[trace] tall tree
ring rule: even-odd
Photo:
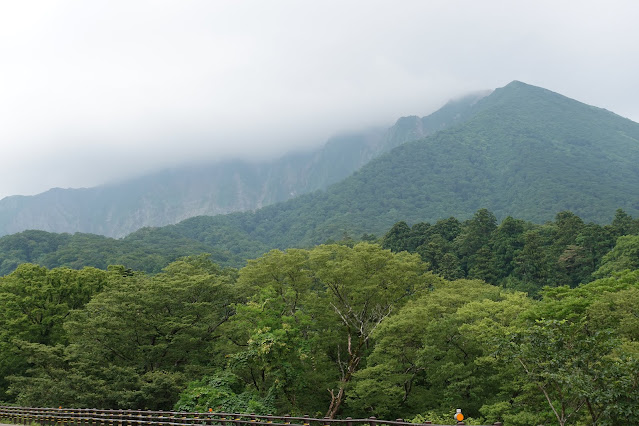
[[[398,252],[406,250],[409,248],[409,238],[411,234],[411,229],[405,221],[400,221],[395,224],[384,236],[382,240],[382,248],[389,249],[394,252]]]
[[[379,327],[374,336],[377,342],[365,368],[356,374],[349,405],[357,410],[355,414],[408,418],[426,412],[445,413],[449,407],[464,406],[467,415],[478,417],[482,407],[502,402],[512,395],[502,395],[501,382],[510,382],[512,369],[497,364],[493,356],[497,339],[511,330],[510,325],[516,317],[527,309],[531,302],[522,293],[512,294],[477,280],[460,280],[453,282],[433,281],[431,290],[410,301],[394,316]]]
[[[548,284],[548,280],[550,271],[547,254],[544,248],[541,235],[538,231],[529,231],[524,234],[524,246],[515,259],[516,266],[514,269],[514,274],[523,284],[520,290],[528,291],[532,295],[536,294],[539,289]]]
[[[455,243],[457,247],[457,252],[462,262],[462,267],[466,273],[473,267],[473,260],[472,256],[476,254],[482,247],[489,244],[492,233],[497,228],[497,220],[494,214],[486,209],[480,209],[475,214],[472,219],[466,222],[461,234],[456,238]]]
[[[616,237],[622,236],[624,235],[635,234],[639,232],[639,222],[633,220],[633,218],[629,215],[622,209],[617,209],[613,220],[611,224],[612,234]]]
[[[491,239],[490,246],[494,254],[495,266],[497,273],[497,279],[502,280],[512,274],[513,271],[516,266],[515,258],[523,248],[524,244],[523,234],[526,228],[526,223],[522,220],[514,219],[508,215],[495,230]]]
[[[327,417],[334,417],[339,412],[346,397],[348,385],[373,346],[372,335],[375,329],[403,305],[414,291],[426,285],[425,266],[418,256],[404,252],[394,253],[374,244],[360,243],[352,247],[341,245],[322,245],[310,250],[273,251],[254,261],[240,271],[238,287],[250,295],[248,305],[238,307],[238,313],[232,322],[231,338],[238,346],[238,351],[230,357],[229,369],[243,380],[248,388],[254,390],[262,400],[273,396],[277,410],[292,412],[317,411],[319,403],[324,403]]]
[[[526,313],[520,317],[521,327],[519,331],[504,338],[504,347],[509,348],[513,363],[519,366],[526,379],[521,385],[520,399],[528,398],[529,406],[538,403],[540,397],[548,408],[546,422],[554,418],[559,424],[592,424],[611,425],[618,424],[639,405],[639,363],[636,328],[637,322],[632,302],[637,300],[638,270],[595,281],[572,289],[565,286],[543,290],[541,303],[536,304]]]
[[[334,349],[334,360],[340,372],[336,384],[329,390],[331,402],[326,414],[331,419],[338,413],[345,398],[346,387],[352,379],[369,347],[372,332],[400,306],[406,302],[408,298],[422,283],[423,266],[418,256],[401,253],[395,255],[376,246],[362,243],[357,245],[350,251],[334,246],[320,246],[311,252],[310,261],[318,279],[326,289],[326,300],[341,322],[340,333],[343,336]]]
[[[639,269],[639,235],[628,235],[619,237],[613,249],[602,258],[601,265],[593,275],[597,278],[601,278],[612,275],[615,272],[620,272],[626,269],[632,270]]]

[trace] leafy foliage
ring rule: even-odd
[[[394,254],[376,245],[361,243],[351,247],[340,245],[323,245],[310,250],[291,249],[285,252],[275,250],[248,264],[240,273],[237,288],[249,295],[248,303],[238,307],[237,313],[231,322],[230,337],[239,347],[236,353],[230,354],[227,369],[246,383],[240,392],[251,392],[263,401],[274,401],[277,411],[302,414],[306,410],[315,413],[326,412],[327,416],[334,417],[340,410],[355,372],[364,361],[372,344],[371,337],[374,330],[382,323],[422,285],[424,268],[418,257],[406,253]],[[229,397],[233,400],[241,395],[236,392]]]
[[[20,349],[33,344],[52,346],[68,344],[68,334],[62,325],[72,311],[84,307],[95,293],[100,292],[110,279],[105,271],[89,268],[78,271],[65,268],[48,269],[32,264],[22,264],[11,274],[0,278],[0,399],[6,398],[7,378],[14,374],[24,374],[27,365]]]
[[[68,312],[66,318],[56,320],[56,326],[62,326],[69,342],[34,341],[28,344],[18,344],[18,348],[31,365],[25,376],[14,377],[10,392],[17,394],[19,403],[74,406],[81,405],[128,408],[140,407],[155,408],[168,408],[176,401],[178,393],[187,381],[211,370],[208,365],[218,349],[217,343],[221,338],[220,329],[232,314],[233,293],[229,290],[235,274],[220,269],[204,257],[195,257],[174,262],[161,273],[151,278],[119,268],[110,268],[108,285],[80,309]]]
[[[447,280],[430,273],[418,254],[396,253],[371,243],[323,245],[310,249],[273,250],[238,271],[220,268],[204,256],[180,259],[152,276],[115,265],[103,270],[50,269],[26,263],[0,280],[0,366],[3,370],[2,397],[5,401],[33,405],[235,411],[256,413],[370,416],[446,420],[460,406],[473,423],[505,422],[515,425],[549,423],[618,425],[639,407],[639,270],[613,271],[609,276],[574,286],[546,286],[533,298],[504,286],[494,286],[476,279]],[[484,211],[463,224],[452,220],[411,228],[394,242],[410,248],[421,247],[431,239],[468,250],[467,255],[494,247],[493,261],[509,263],[525,248],[527,235],[553,236],[543,250],[563,254],[589,227],[572,214],[559,214],[557,222],[536,227],[513,219],[498,224]],[[576,269],[562,271],[568,278]]]
[[[639,265],[634,246],[636,235],[622,235],[623,229],[634,230],[635,223],[639,223],[620,209],[617,214],[623,216],[628,226],[620,228],[613,223],[603,226],[592,223],[586,224],[576,215],[570,212],[559,212],[554,220],[538,225],[508,216],[498,226],[494,215],[486,209],[479,209],[472,218],[464,222],[460,222],[453,218],[438,221],[435,225],[421,222],[410,227],[402,221],[393,226],[382,239],[382,245],[396,251],[404,250],[419,254],[432,271],[447,279],[470,278],[480,279],[489,283],[526,292],[535,297],[542,287],[567,285],[573,287],[624,269],[634,269]],[[616,244],[614,239],[620,234]]]

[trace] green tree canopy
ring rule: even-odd
[[[164,272],[153,277],[128,273],[122,268],[112,268],[110,281],[103,291],[97,294],[83,307],[72,312],[63,325],[70,344],[64,347],[41,344],[26,345],[23,349],[32,365],[29,376],[14,378],[12,388],[20,403],[26,404],[134,408],[171,408],[185,382],[210,370],[210,365],[223,358],[224,353],[216,345],[222,335],[219,328],[231,317],[234,298],[231,289],[233,274],[221,270],[203,256],[177,261],[165,268]]]

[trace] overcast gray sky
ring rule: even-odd
[[[273,157],[295,147],[317,146],[339,131],[393,123],[401,115],[428,115],[450,98],[472,91],[500,87],[515,79],[543,87],[639,121],[639,1],[515,1],[475,0],[301,1],[78,0],[0,1],[0,139],[1,145],[0,196],[38,193],[52,187],[84,187],[182,162],[207,159]]]

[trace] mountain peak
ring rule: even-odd
[[[519,92],[523,91],[527,92],[550,93],[556,93],[544,88],[537,86],[532,85],[518,80],[514,80],[505,86],[501,88],[496,89],[496,93],[498,91],[514,92],[513,91]]]
[[[513,80],[505,86],[503,87],[515,87],[519,86],[532,87],[537,87],[518,80]]]

